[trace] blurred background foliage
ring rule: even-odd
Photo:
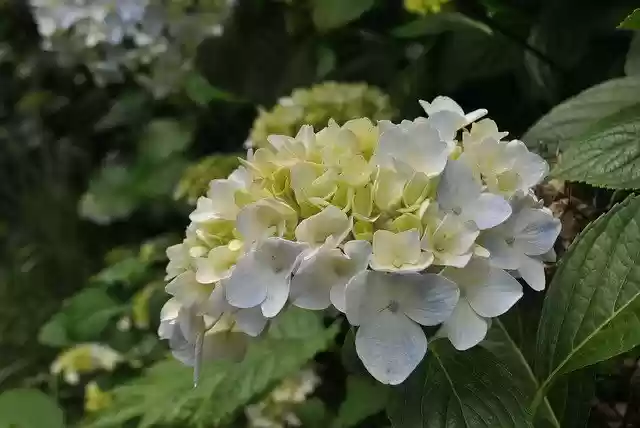
[[[593,85],[626,74],[640,72],[640,25],[631,17],[618,29],[638,1],[587,2],[576,0],[184,0],[102,0],[98,1],[0,0],[0,389],[0,426],[185,427],[388,426],[382,412],[386,389],[361,376],[362,368],[353,360],[352,334],[318,314],[291,311],[277,321],[240,366],[207,366],[201,385],[193,390],[189,370],[168,359],[166,346],[156,339],[159,309],[164,302],[164,250],[182,235],[189,210],[213,178],[226,177],[248,147],[265,145],[269,133],[293,134],[306,122],[318,127],[363,116],[373,120],[415,117],[420,114],[418,100],[449,94],[468,110],[485,107],[502,127],[518,137],[555,105]],[[526,142],[554,162],[559,140],[533,134]],[[611,382],[622,368],[602,369],[601,395],[616,395]],[[336,343],[346,343],[341,356],[336,356]],[[591,418],[593,426],[600,426],[597,411]]]

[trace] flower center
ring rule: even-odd
[[[457,206],[453,208],[452,211],[455,215],[460,215],[462,211],[461,207]]]
[[[512,246],[514,243],[515,242],[515,238],[514,237],[510,237],[505,240],[505,243],[506,241],[507,245]]]
[[[394,313],[398,312],[399,308],[399,305],[397,301],[391,301],[388,306],[388,310],[393,313]]]

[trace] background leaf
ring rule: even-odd
[[[313,21],[317,28],[321,30],[328,30],[337,28],[345,25],[361,16],[365,12],[373,7],[375,0],[352,0],[348,1],[340,0],[313,0],[312,5],[313,10],[312,15]]]
[[[636,188],[640,187],[640,106],[634,106],[594,124],[595,131],[586,136],[571,143],[568,148],[562,155],[559,163],[552,172],[553,176],[567,180],[583,182],[596,186],[619,189]]]
[[[346,396],[339,409],[338,414],[332,426],[334,428],[346,428],[356,426],[367,418],[376,414],[384,410],[387,402],[389,388],[375,381],[369,377],[351,375],[347,377]]]
[[[610,80],[590,88],[556,106],[532,126],[522,138],[528,146],[534,148],[542,146],[559,146],[563,148],[567,142],[571,141],[585,133],[594,122],[621,111],[626,108],[640,104],[640,77],[624,77]]]
[[[38,390],[30,389],[16,389],[3,392],[0,396],[0,427],[7,428],[65,428],[64,417],[63,413],[55,401],[45,394]]]
[[[624,352],[640,344],[640,197],[630,197],[587,228],[572,246],[561,262],[547,293],[538,332],[536,367],[538,378],[542,380],[542,392],[558,375],[580,369]]]
[[[266,336],[253,344],[244,360],[239,363],[217,362],[205,364],[198,387],[193,389],[191,369],[174,360],[160,362],[146,371],[142,377],[114,389],[114,405],[96,416],[87,426],[94,427],[120,427],[123,422],[140,417],[139,427],[147,427],[160,423],[174,423],[184,426],[188,423],[194,426],[217,425],[228,419],[237,410],[280,380],[295,373],[317,353],[327,348],[337,333],[337,327],[324,328],[319,313],[291,308],[274,320]]]
[[[484,427],[526,427],[530,426],[525,393],[514,380],[506,365],[485,349],[478,347],[462,352],[455,351],[449,343],[441,340],[430,344],[429,352],[422,364],[403,384],[393,389],[388,409],[388,415],[394,427],[463,427],[467,428]]]
[[[636,30],[640,30],[640,8],[635,10],[625,18],[623,22],[621,22],[618,28],[625,29]]]

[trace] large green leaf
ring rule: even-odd
[[[317,28],[321,30],[329,30],[343,26],[356,19],[374,6],[376,0],[351,0],[347,1],[341,0],[313,0],[312,5],[313,10],[312,13],[313,21]]]
[[[562,155],[559,163],[552,172],[553,176],[567,180],[585,182],[595,186],[619,189],[640,188],[640,106],[633,106],[595,123],[589,135],[574,141]]]
[[[553,146],[564,147],[565,143],[571,141],[585,133],[595,122],[631,106],[640,104],[640,76],[613,79],[590,88],[556,106],[531,127],[522,138],[530,147]]]
[[[590,225],[575,242],[561,262],[547,293],[538,331],[536,365],[536,373],[542,384],[533,408],[540,403],[545,391],[558,375],[576,370],[607,359],[624,352],[640,344],[640,197],[632,196]]]
[[[227,419],[237,410],[280,380],[295,373],[318,352],[327,348],[337,333],[337,327],[324,328],[318,313],[292,308],[277,317],[269,329],[267,335],[254,343],[243,361],[236,364],[225,362],[205,364],[197,387],[193,388],[191,369],[175,361],[164,361],[147,370],[143,376],[113,390],[115,403],[87,424],[91,427],[119,427],[126,421],[138,418],[140,427],[149,427],[158,424],[176,424],[180,426],[217,426]]]
[[[523,314],[522,308],[516,307],[511,310],[507,320],[512,324],[509,329],[502,320],[505,316],[495,320],[485,340],[480,344],[505,365],[512,376],[512,381],[518,384],[518,388],[524,393],[528,404],[532,403],[540,386],[522,346],[531,343],[531,335],[529,327],[533,326],[534,336],[536,322],[529,316],[534,314]],[[594,379],[590,372],[577,372],[569,375],[553,386],[548,394],[549,398],[543,397],[540,406],[534,416],[534,427],[539,428],[560,427],[564,428],[584,426],[588,419],[591,399],[593,395]],[[521,332],[528,335],[520,337]]]
[[[487,350],[479,347],[463,352],[456,351],[446,341],[436,341],[430,345],[429,353],[417,370],[401,385],[393,389],[388,410],[388,415],[394,427],[404,428],[425,427],[462,427],[466,428],[495,427],[507,428],[512,427],[530,427],[530,416],[527,412],[527,396],[504,363]]]
[[[16,389],[3,392],[0,396],[0,427],[5,428],[65,428],[64,415],[62,411],[55,401],[45,394],[38,390],[32,389]]]

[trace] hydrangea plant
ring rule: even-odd
[[[437,327],[432,336],[446,336],[457,349],[466,350],[484,339],[491,319],[506,312],[524,295],[518,277],[538,291],[545,286],[543,260],[553,256],[552,247],[560,231],[560,224],[530,191],[548,172],[547,163],[518,140],[509,140],[490,119],[478,120],[487,114],[486,109],[465,113],[457,103],[447,97],[437,97],[432,103],[421,101],[427,116],[395,123],[356,118],[340,126],[333,122],[317,132],[310,126],[303,126],[295,137],[269,135],[270,146],[251,151],[229,178],[211,181],[207,195],[198,199],[183,242],[168,248],[167,292],[173,296],[162,310],[159,336],[169,340],[174,356],[184,363],[195,367],[196,380],[202,359],[241,358],[248,340],[259,335],[287,304],[311,310],[338,309],[357,330],[355,341],[357,354],[373,377],[385,384],[401,384],[427,354],[428,340],[423,327]]]

